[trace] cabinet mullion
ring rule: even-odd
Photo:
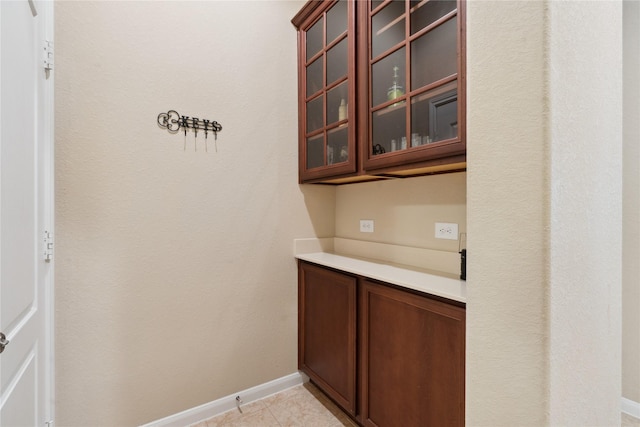
[[[410,2],[405,0],[405,14],[404,12],[405,20],[405,92],[404,99],[406,100],[405,121],[405,133],[404,137],[406,141],[405,149],[410,147],[411,140],[410,136],[411,132],[411,113],[412,109],[410,93],[412,89],[412,82],[411,55],[412,51],[411,44],[411,23]]]

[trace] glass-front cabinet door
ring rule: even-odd
[[[367,39],[359,45],[360,53],[359,68],[365,71],[367,85],[360,88],[369,95],[361,100],[360,106],[365,112],[361,130],[366,132],[362,145],[364,169],[370,171],[415,163],[419,164],[436,163],[447,157],[459,155],[462,162],[466,151],[465,130],[464,34],[464,0],[392,0],[380,1],[368,0],[360,11],[360,21],[367,24]]]
[[[356,172],[357,164],[356,154],[355,81],[355,1],[351,0],[323,1],[311,2],[292,20],[298,29],[299,83],[299,166],[300,182],[311,181],[330,176],[339,176]]]

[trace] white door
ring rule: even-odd
[[[52,182],[52,71],[45,71],[44,54],[44,39],[51,40],[53,13],[52,2],[36,2],[25,0],[0,1],[0,330],[9,342],[0,355],[0,427],[27,426],[45,426],[52,416],[53,377],[52,326],[52,261],[45,261],[45,231],[51,232],[53,211]]]

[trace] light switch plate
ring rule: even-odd
[[[458,240],[458,224],[454,223],[435,223],[435,238],[440,239]]]
[[[374,232],[374,220],[360,220],[360,232],[367,232],[371,233]]]

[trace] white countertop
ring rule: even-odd
[[[339,270],[392,284],[414,290],[460,302],[466,303],[466,282],[450,274],[421,269],[379,261],[340,255],[324,252],[313,252],[315,253],[295,254],[296,258]]]

